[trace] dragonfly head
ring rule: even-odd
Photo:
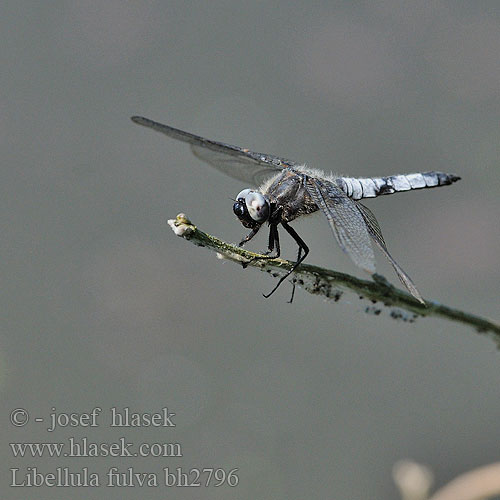
[[[245,189],[239,193],[233,206],[233,211],[243,225],[248,228],[252,229],[264,223],[269,218],[270,212],[270,208],[269,201],[260,192],[249,189]]]

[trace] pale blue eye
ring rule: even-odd
[[[240,200],[241,199],[245,200],[247,194],[251,192],[251,189],[248,188],[243,190],[236,196],[236,200]]]
[[[247,208],[248,212],[252,219],[258,222],[262,222],[266,220],[269,216],[269,205],[267,201],[263,195],[256,191],[247,190],[249,191],[245,196],[245,201]]]

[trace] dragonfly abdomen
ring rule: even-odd
[[[425,172],[423,173],[417,173],[396,175],[384,177],[360,178],[341,177],[337,178],[337,183],[342,190],[351,198],[355,200],[366,198],[376,197],[380,195],[391,194],[397,192],[449,185],[461,179],[453,174],[448,174],[440,172]]]

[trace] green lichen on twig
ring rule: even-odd
[[[420,302],[406,292],[395,287],[382,276],[373,274],[373,281],[360,279],[350,275],[327,269],[307,264],[301,264],[289,279],[308,292],[338,301],[345,291],[351,291],[373,303],[364,310],[375,315],[380,314],[382,308],[378,304],[392,308],[391,317],[411,322],[418,317],[429,317],[433,316],[465,324],[474,328],[481,333],[488,333],[500,348],[500,325],[491,320],[484,318],[431,301]],[[276,277],[283,275],[293,266],[293,262],[282,259],[258,259],[261,255],[227,243],[200,230],[190,222],[184,214],[179,214],[176,219],[167,221],[176,234],[196,244],[213,250],[223,257],[267,272]]]

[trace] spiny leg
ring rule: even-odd
[[[281,224],[290,235],[295,241],[298,245],[300,249],[304,251],[304,255],[300,255],[301,253],[299,249],[299,255],[297,260],[290,270],[283,276],[279,280],[277,284],[271,291],[269,294],[263,294],[265,298],[269,298],[277,289],[285,279],[287,279],[304,260],[309,253],[309,249],[305,242],[303,241],[294,229],[285,222],[282,221]]]
[[[292,283],[292,292],[290,300],[287,302],[291,304],[293,302],[296,285],[294,281]],[[303,247],[299,246],[298,253],[297,261],[300,261],[302,252],[302,248]]]
[[[244,237],[242,241],[237,245],[240,247],[242,247],[255,236],[258,232],[261,226],[259,225],[252,228],[252,229],[248,235]],[[248,265],[254,259],[252,259],[247,262],[242,262],[242,267],[245,269]]]
[[[279,236],[277,228],[277,224],[272,224],[270,227],[268,245],[268,251],[263,255],[269,255],[275,248],[276,246],[276,257],[279,257],[280,253],[280,247]]]
[[[251,232],[237,245],[240,247],[241,247],[246,243],[252,239],[258,232],[261,226],[259,225],[255,227],[251,230]]]
[[[270,227],[268,245],[268,250],[263,255],[254,257],[249,260],[243,264],[244,269],[251,263],[258,260],[272,259],[280,257],[280,249],[279,234],[277,228],[277,224],[271,224]],[[275,250],[275,254],[270,256],[270,254]],[[246,242],[245,239],[242,243]]]

